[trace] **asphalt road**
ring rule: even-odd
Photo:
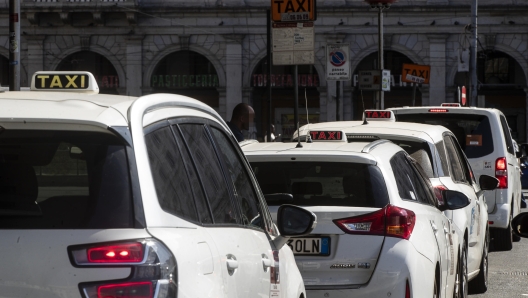
[[[528,298],[528,238],[523,238],[520,242],[514,243],[512,251],[498,252],[492,251],[489,255],[489,280],[488,291],[484,294],[469,296],[473,298],[519,298],[523,297]],[[523,212],[528,212],[528,209],[523,209]]]

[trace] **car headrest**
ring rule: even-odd
[[[343,177],[342,184],[344,193],[349,195],[351,194],[363,196],[365,195],[365,188],[366,188],[364,176],[360,175],[349,175]]]

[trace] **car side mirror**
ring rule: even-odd
[[[277,227],[281,235],[277,237],[274,241],[276,249],[280,249],[287,241],[288,237],[301,236],[310,234],[316,226],[317,222],[317,216],[313,213],[307,210],[297,206],[284,204],[280,206],[277,212]]]
[[[513,232],[519,237],[528,238],[528,214],[527,212],[523,212],[514,217],[511,224]]]
[[[439,210],[443,211],[448,210],[455,210],[463,208],[469,205],[470,204],[470,200],[466,195],[461,192],[452,190],[443,190],[442,193],[443,198],[445,203],[444,204],[439,206]]]
[[[479,178],[479,184],[481,189],[484,190],[493,190],[497,188],[499,184],[499,180],[497,178],[487,175],[481,175]]]

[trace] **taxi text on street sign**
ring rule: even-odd
[[[326,64],[326,79],[329,80],[346,81],[351,80],[350,62],[349,51],[349,44],[328,44],[326,47],[326,57],[327,55]]]
[[[314,32],[314,26],[313,22],[296,23],[288,22],[286,23],[272,23],[272,43],[273,65],[309,65],[314,64],[315,61],[314,46],[315,37]]]
[[[402,79],[401,77],[402,82],[415,83],[425,84],[429,84],[431,70],[430,72],[430,66],[428,65],[405,64],[403,63],[402,72]]]
[[[380,74],[380,70],[364,70],[358,72],[358,83],[359,89],[366,90],[375,90],[390,91],[390,70],[383,70]]]
[[[272,20],[278,22],[288,22],[311,21],[315,21],[316,19],[315,4],[316,0],[271,0]]]

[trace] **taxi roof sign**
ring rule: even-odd
[[[461,107],[460,103],[442,103],[441,106],[444,107]]]
[[[310,131],[309,134],[312,140],[315,141],[336,141],[347,142],[346,135],[343,131]]]
[[[392,111],[384,110],[365,110],[364,115],[364,120],[373,121],[387,121],[394,122],[396,121],[394,113]]]
[[[32,75],[30,91],[52,91],[67,92],[88,93],[99,94],[99,88],[94,76],[90,72],[82,71],[39,71]]]

